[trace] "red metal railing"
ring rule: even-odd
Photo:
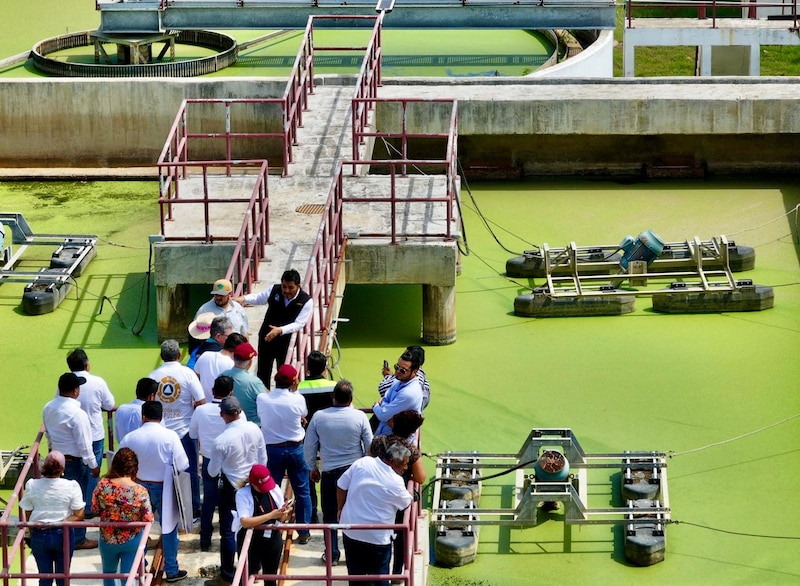
[[[352,109],[351,116],[353,143],[352,148],[353,152],[352,157],[355,161],[359,159],[359,147],[369,120],[369,114],[374,108],[374,103],[377,96],[377,88],[382,84],[382,47],[381,43],[382,23],[385,12],[381,12],[378,17],[373,17],[376,21],[373,27],[373,32],[365,52],[351,105]]]
[[[798,0],[789,0],[785,2],[773,2],[733,1],[719,0],[703,1],[687,0],[683,1],[667,0],[626,0],[626,16],[627,28],[633,28],[634,10],[641,9],[662,11],[666,13],[691,9],[697,9],[697,19],[702,20],[709,19],[708,14],[711,13],[711,28],[716,28],[720,10],[741,9],[743,14],[742,19],[758,20],[758,10],[780,9],[781,15],[790,18],[794,30],[798,30],[798,12],[797,8]],[[658,18],[648,14],[645,18]],[[727,17],[723,17],[735,21],[736,17]]]
[[[246,144],[249,152],[255,150],[264,151],[260,142],[256,150],[253,146],[253,141],[281,140],[284,163],[283,173],[287,173],[288,163],[291,157],[291,132],[286,123],[287,97],[282,98],[201,99],[185,99],[179,108],[157,163],[160,167],[167,167],[171,163],[187,163],[194,162],[189,152],[189,142],[192,142],[193,150],[201,150],[202,154],[194,160],[213,160],[221,162],[242,159],[252,159],[252,156],[242,156],[234,152]],[[274,111],[273,119],[280,120],[281,130],[269,132],[239,132],[232,130],[236,124],[234,108],[238,111],[260,108],[259,116],[269,115],[270,106]],[[224,128],[212,131],[200,131],[201,124],[209,124],[209,120],[224,120]],[[217,152],[222,155],[216,158],[208,156],[207,152]],[[218,114],[213,111],[220,105],[224,110]],[[224,143],[221,148],[216,145],[220,142]],[[193,130],[191,124],[197,125]],[[193,114],[190,118],[190,109]],[[243,118],[248,114],[242,114]]]
[[[39,452],[45,429],[42,425],[31,447],[30,452],[20,472],[16,483],[0,520],[0,539],[2,539],[2,570],[0,570],[0,580],[4,586],[11,586],[11,580],[18,580],[24,585],[27,579],[64,579],[67,586],[74,580],[113,578],[125,580],[125,586],[149,586],[153,578],[152,574],[146,573],[144,563],[147,540],[151,529],[151,522],[134,522],[130,523],[118,522],[67,522],[56,524],[48,524],[16,522],[12,519],[12,513],[16,506],[18,519],[24,519],[23,512],[18,503],[23,495],[26,479],[31,475],[36,478],[40,477],[39,462]],[[79,572],[72,572],[69,563],[64,564],[64,574],[41,573],[28,570],[28,557],[23,542],[27,528],[52,527],[104,527],[142,527],[142,536],[130,572],[122,574],[115,573]],[[63,545],[64,559],[69,560],[69,532],[65,531]],[[19,571],[13,571],[16,566]]]

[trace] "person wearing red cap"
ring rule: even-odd
[[[256,397],[266,392],[266,388],[259,378],[249,373],[253,360],[258,354],[251,344],[244,342],[235,347],[233,351],[234,367],[219,374],[232,378],[234,382],[234,390],[233,394],[239,401],[248,421],[261,425],[256,405]]]
[[[291,503],[285,503],[282,492],[271,475],[267,467],[261,464],[254,464],[250,471],[247,484],[236,492],[236,511],[233,522],[233,529],[237,534],[237,548],[240,556],[247,529],[288,521],[293,507]],[[248,554],[249,575],[261,573],[266,574],[277,573],[281,557],[283,542],[279,530],[254,530]],[[266,579],[265,586],[276,586],[276,581]]]
[[[307,412],[306,400],[297,392],[298,374],[293,365],[285,364],[279,368],[275,378],[275,389],[257,397],[257,407],[265,442],[267,446],[268,466],[275,481],[279,483],[287,473],[297,501],[296,514],[297,523],[309,524],[311,519],[311,508],[309,470],[305,460],[303,443],[305,435],[304,425]],[[303,545],[310,540],[309,530],[300,530],[297,542]]]
[[[257,374],[266,386],[270,386],[274,363],[281,364],[286,360],[291,334],[303,329],[311,316],[313,309],[313,301],[309,295],[301,289],[300,275],[295,269],[289,269],[282,274],[280,283],[275,285],[270,289],[236,298],[247,306],[268,304],[266,314],[258,335],[258,352],[260,356]]]

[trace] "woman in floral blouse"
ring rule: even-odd
[[[92,496],[92,510],[104,522],[152,522],[154,517],[147,489],[135,482],[138,469],[138,458],[130,448],[121,448],[115,454],[109,471],[99,482]],[[103,573],[126,573],[130,571],[141,537],[142,527],[125,528],[121,527],[102,527],[100,531],[101,537],[99,544]],[[103,579],[104,586],[115,586],[119,581],[112,579]]]

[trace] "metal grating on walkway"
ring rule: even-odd
[[[299,206],[294,210],[298,213],[307,214],[321,214],[324,212],[325,206],[324,204],[303,204]]]

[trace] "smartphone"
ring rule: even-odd
[[[387,360],[384,360],[383,363],[383,368],[385,369],[389,369],[389,364]]]

